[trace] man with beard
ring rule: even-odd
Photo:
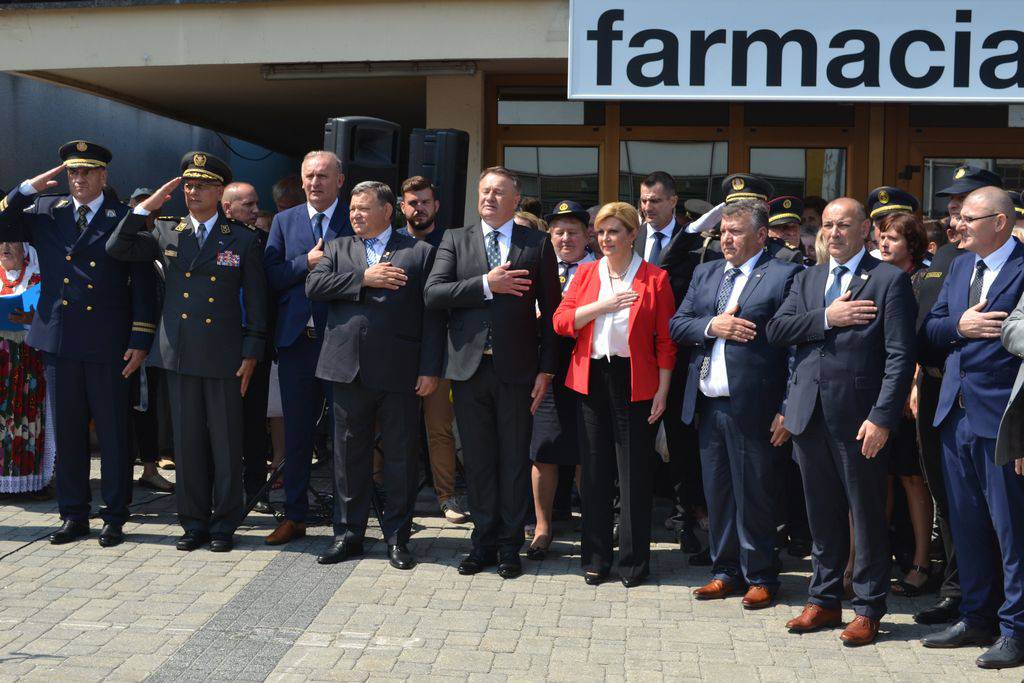
[[[449,522],[462,524],[468,521],[470,515],[455,490],[456,470],[456,454],[454,434],[454,412],[450,397],[450,380],[440,377],[437,390],[423,398],[423,416],[427,437],[428,454],[434,487],[442,513]],[[407,222],[404,232],[435,247],[439,245],[445,229],[436,225],[437,213],[440,207],[435,186],[427,179],[421,176],[414,176],[403,182],[401,208]]]

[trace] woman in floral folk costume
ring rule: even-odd
[[[46,488],[52,478],[54,469],[54,446],[48,430],[52,418],[45,399],[44,363],[42,354],[24,343],[33,311],[11,314],[10,321],[24,328],[19,330],[0,329],[0,494],[38,492]],[[19,242],[0,242],[0,296],[19,295],[40,281],[37,259],[33,247]]]

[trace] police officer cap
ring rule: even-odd
[[[1024,218],[1024,194],[1020,191],[1009,191],[1008,193],[1013,201],[1018,219]]]
[[[738,173],[726,177],[723,181],[722,187],[726,203],[731,203],[743,199],[755,199],[767,202],[774,193],[774,188],[769,182],[757,176],[749,174]]]
[[[224,185],[231,183],[232,179],[232,173],[230,168],[224,161],[209,153],[198,151],[192,151],[183,156],[181,162],[182,177],[186,179],[195,179],[211,181]]]
[[[83,140],[73,140],[61,146],[58,153],[66,168],[105,168],[112,158],[111,152],[104,147],[95,143]]]
[[[908,192],[898,188],[889,186],[883,186],[872,191],[868,197],[867,208],[871,219],[875,219],[890,213],[898,212],[909,213],[914,213],[918,211],[920,204],[917,198]]]
[[[685,219],[692,222],[699,218],[712,209],[713,207],[709,202],[699,199],[691,198],[682,203],[682,213]]]
[[[950,186],[936,193],[937,197],[966,194],[983,187],[990,186],[1002,188],[1002,178],[991,171],[974,166],[965,165],[957,168],[954,174],[954,181]]]
[[[581,221],[585,227],[589,225],[589,214],[583,206],[577,202],[570,200],[564,200],[556,203],[553,212],[545,215],[544,220],[549,224],[554,220],[563,217],[571,217]]]
[[[769,226],[772,227],[793,223],[802,223],[803,206],[803,202],[800,198],[789,196],[773,198],[769,203]]]

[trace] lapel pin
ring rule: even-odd
[[[113,209],[107,209],[105,213],[106,217],[111,218],[116,218],[116,211]]]
[[[868,274],[866,273],[862,273],[860,276],[861,279],[865,281],[868,280]]]

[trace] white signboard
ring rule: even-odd
[[[1023,0],[642,0],[571,0],[569,35],[569,97],[575,99],[631,99],[812,100],[1024,102],[1024,24],[1020,21]]]

